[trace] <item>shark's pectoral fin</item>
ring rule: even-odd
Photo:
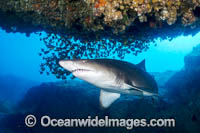
[[[120,97],[120,94],[118,93],[114,93],[105,91],[101,89],[100,94],[100,102],[101,106],[105,108],[109,107],[112,103]]]

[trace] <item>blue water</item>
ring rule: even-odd
[[[15,33],[7,33],[0,29],[0,39],[1,45],[0,54],[0,63],[1,61],[0,70],[1,70],[0,75],[10,74],[29,79],[43,82],[44,81],[54,81],[57,79],[52,75],[48,76],[39,74],[39,66],[43,59],[37,54],[43,46],[44,48],[44,42],[40,41],[40,37],[36,34],[32,34],[27,38],[25,34]],[[157,46],[153,46],[146,52],[141,53],[137,56],[131,55],[127,55],[124,60],[134,63],[137,63],[146,58],[146,65],[147,71],[152,72],[163,72],[169,70],[179,70],[183,68],[184,64],[184,56],[191,52],[193,47],[200,44],[200,32],[194,36],[181,36],[176,38],[171,41],[168,40],[156,41]],[[112,57],[107,57],[110,58]]]
[[[124,60],[135,64],[138,63],[144,59],[146,59],[146,70],[156,79],[159,89],[160,99],[153,101],[147,98],[143,99],[124,95],[118,100],[108,109],[104,110],[99,107],[99,89],[80,80],[76,79],[74,80],[68,79],[64,81],[58,79],[52,74],[48,75],[39,73],[40,65],[43,60],[38,54],[41,49],[45,47],[44,41],[39,41],[41,37],[37,34],[32,34],[27,38],[25,34],[15,33],[7,33],[1,29],[0,32],[0,102],[0,133],[14,132],[18,133],[27,132],[34,133],[43,132],[79,132],[83,129],[62,129],[42,128],[38,126],[32,129],[28,128],[24,125],[24,119],[27,114],[33,114],[37,116],[48,115],[58,118],[62,117],[67,118],[87,118],[87,115],[104,117],[106,115],[115,118],[175,118],[177,123],[177,127],[172,129],[150,129],[146,128],[137,130],[137,132],[177,132],[182,132],[199,133],[200,131],[198,125],[200,122],[200,94],[199,90],[200,86],[199,82],[200,76],[199,61],[200,55],[198,51],[194,55],[196,56],[188,56],[191,52],[195,53],[193,48],[200,44],[200,32],[193,36],[180,36],[171,40],[156,40],[157,46],[151,45],[147,51],[141,53],[136,56],[130,54],[125,56]],[[94,127],[92,130],[85,128],[84,132],[127,132],[127,130],[122,129],[96,130]],[[111,56],[107,58],[113,58]]]

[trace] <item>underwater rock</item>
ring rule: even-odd
[[[24,124],[24,119],[26,115],[31,114],[35,115],[38,119],[42,116],[47,115],[53,118],[87,118],[87,116],[104,118],[105,116],[109,116],[109,118],[126,118],[124,119],[133,118],[144,118],[148,119],[155,118],[176,118],[181,111],[179,112],[176,108],[177,105],[172,105],[164,100],[160,99],[154,101],[150,98],[139,98],[131,96],[124,95],[118,100],[108,109],[104,109],[100,108],[99,101],[99,89],[93,86],[81,81],[65,81],[67,82],[44,83],[39,86],[34,87],[29,89],[29,90],[25,96],[17,106],[15,110],[16,113],[13,113],[7,116],[2,119],[3,122],[0,126],[4,132],[9,131],[15,131],[15,133],[19,133],[23,131],[30,132],[60,132],[100,132],[129,132],[126,128],[66,128],[43,128],[38,124],[33,128],[27,128]],[[177,124],[175,128],[134,128],[133,130],[136,132],[143,132],[156,133],[163,132],[186,132],[185,128],[181,124]],[[178,112],[174,113],[174,108]]]
[[[185,64],[185,69],[188,70],[195,70],[200,69],[200,45],[199,45],[195,47],[194,47],[192,52],[186,56],[185,56],[184,60]]]
[[[165,22],[169,25],[175,24],[178,19],[183,20],[176,23],[186,26],[191,25],[197,21],[198,17],[198,13],[194,13],[196,9],[200,6],[199,1],[193,0],[186,1],[178,0],[175,1],[173,0],[162,1],[158,0],[128,0],[124,1],[120,0],[78,0],[74,1],[68,0],[51,0],[53,1],[45,0],[36,0],[38,1],[29,0],[25,1],[19,0],[12,1],[6,0],[1,2],[0,8],[3,15],[4,14],[11,11],[17,17],[25,22],[29,22],[32,26],[53,27],[59,29],[61,25],[64,29],[66,27],[73,28],[79,28],[84,29],[88,31],[97,31],[111,27],[115,33],[123,31],[132,24],[135,24],[136,18],[141,23],[147,22],[147,25],[151,28],[148,24],[150,22],[154,22],[156,27],[157,22]],[[21,16],[24,14],[26,16]],[[77,24],[73,23],[76,22]]]
[[[166,82],[165,87],[167,87],[169,92],[171,93],[170,97],[171,96],[177,95],[172,99],[175,101],[188,101],[187,97],[189,99],[193,97],[192,95],[194,95],[198,97],[198,95],[200,84],[198,81],[200,76],[200,45],[199,45],[195,47],[194,47],[192,52],[185,56],[185,64],[184,69],[176,73]]]
[[[38,85],[41,83],[37,82],[22,78],[12,75],[0,75],[0,87],[1,91],[0,96],[0,101],[3,101],[9,104],[10,105],[14,105],[20,101],[26,93],[26,92],[29,88],[33,86]]]
[[[166,82],[165,86],[167,91],[169,92],[165,94],[171,104],[175,105],[177,109],[176,111],[180,113],[177,117],[177,121],[180,120],[186,121],[188,122],[184,124],[189,132],[192,128],[193,132],[199,132],[200,130],[199,126],[196,126],[200,124],[199,118],[200,119],[199,115],[200,113],[200,84],[199,80],[200,76],[200,66],[199,62],[200,56],[199,47],[200,49],[199,44],[198,46],[194,48],[192,52],[186,56],[185,57],[185,69],[182,70],[176,73]]]
[[[154,117],[158,118],[161,117],[166,117],[161,114],[157,114],[154,112],[158,110],[161,112],[166,109],[165,104],[158,104],[162,101],[157,101],[155,106],[151,100],[131,97],[122,96],[122,99],[115,102],[111,108],[105,110],[100,107],[99,102],[99,89],[92,86],[84,82],[80,81],[70,81],[65,83],[64,82],[50,83],[44,83],[39,86],[34,87],[30,89],[22,100],[16,108],[16,112],[2,119],[5,122],[1,125],[5,132],[8,130],[19,132],[25,131],[29,132],[31,128],[25,128],[24,121],[25,116],[29,114],[33,114],[39,118],[44,115],[48,115],[55,118],[87,118],[88,115],[94,117],[97,115],[102,118],[107,115],[112,118],[133,118],[137,117],[143,118],[144,116],[149,118]],[[102,128],[92,128],[94,129],[86,128],[82,129],[76,128],[78,129],[72,128],[43,128],[37,124],[36,127],[31,130],[33,132],[49,132],[51,131],[62,132],[66,131],[77,132],[81,130],[88,132],[101,132],[105,130]],[[153,111],[142,111],[143,104],[147,108],[149,108]],[[115,132],[126,131],[128,129],[120,129]],[[111,127],[107,132],[114,131]],[[141,110],[144,114],[140,113]]]
[[[3,101],[0,101],[0,117],[1,119],[1,114],[4,113],[9,113],[9,110],[7,106],[7,103]]]
[[[154,77],[157,82],[159,88],[161,88],[165,87],[165,83],[177,72],[175,71],[167,71],[165,72],[151,72],[150,74]]]
[[[156,38],[172,38],[182,34],[186,35],[190,34],[194,34],[198,32],[200,28],[199,17],[199,10],[200,4],[198,0],[163,0],[165,1],[157,0],[125,0],[127,1],[119,0],[50,0],[36,0],[38,1],[30,0],[4,0],[0,2],[0,27],[1,27],[8,32],[21,32],[30,35],[30,33],[38,31],[45,31],[51,34],[65,35],[70,38],[71,36],[84,42],[99,42],[104,39],[112,39],[124,44],[133,45],[132,43],[139,43],[142,45],[151,41],[151,42]]]

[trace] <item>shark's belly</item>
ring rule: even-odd
[[[123,82],[122,83],[118,83],[114,80],[107,80],[103,82],[98,82],[98,81],[94,83],[91,83],[94,85],[98,87],[99,88],[106,89],[123,90],[130,89],[130,87]]]
[[[91,83],[91,79],[90,81],[86,81],[91,84],[108,92],[118,93],[131,95],[138,96],[150,96],[154,95],[154,94],[143,91],[139,91],[139,90],[132,88],[130,86],[123,82],[116,82],[116,80],[92,80],[92,81]]]
[[[103,83],[102,82],[100,83],[96,82],[96,83],[92,85],[98,86],[97,87],[109,92],[118,93],[133,95],[142,96],[150,96],[154,95],[154,94],[144,91],[140,91],[136,89],[130,88],[130,86],[124,83],[119,84],[112,80],[111,81],[107,81]]]

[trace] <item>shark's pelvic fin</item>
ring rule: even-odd
[[[143,60],[139,63],[136,65],[138,67],[145,71],[146,71],[145,59]]]
[[[120,93],[114,93],[105,91],[101,89],[100,94],[100,103],[102,107],[107,108],[116,100],[120,97]]]

